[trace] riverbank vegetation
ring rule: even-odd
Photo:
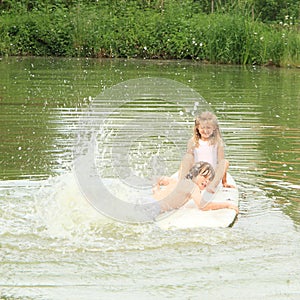
[[[44,0],[0,0],[0,55],[70,56],[75,57],[120,57],[154,59],[193,59],[213,63],[236,64],[255,64],[259,65],[270,64],[280,66],[300,66],[299,0],[184,0]]]

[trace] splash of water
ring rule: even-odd
[[[194,118],[195,114],[205,110],[211,110],[208,104],[197,92],[182,84],[168,79],[158,78],[142,78],[126,81],[106,90],[95,98],[90,107],[88,113],[84,114],[81,121],[77,146],[74,152],[75,159],[74,166],[75,173],[80,189],[90,203],[100,212],[119,221],[132,222],[145,222],[152,221],[157,209],[157,203],[147,201],[142,204],[138,201],[141,197],[140,191],[149,190],[151,186],[159,175],[171,175],[170,168],[166,167],[165,153],[161,153],[160,147],[155,146],[155,142],[168,143],[170,148],[178,155],[171,156],[177,160],[176,167],[173,172],[178,168],[183,155],[186,141],[182,142],[182,138],[189,135],[189,124]],[[132,189],[129,201],[125,201],[106,187],[105,182],[108,173],[114,179],[119,179],[123,184]]]

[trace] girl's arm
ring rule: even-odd
[[[211,210],[224,209],[222,208],[234,209],[238,215],[239,211],[239,210],[237,206],[229,202],[211,202],[206,205],[206,206],[201,209],[204,211]]]
[[[194,143],[192,138],[188,141],[187,146],[187,150],[185,154],[182,159],[179,171],[179,180],[184,178],[194,164]]]
[[[200,189],[196,186],[195,187],[193,191],[191,196],[194,201],[196,205],[199,209],[202,209],[203,205],[201,202],[202,202],[202,198]]]
[[[202,195],[198,187],[195,187],[195,188],[192,194],[192,198],[196,204],[199,209],[204,211],[213,210],[224,209],[222,208],[234,209],[238,215],[239,211],[239,210],[237,206],[229,202],[208,202],[207,204],[203,204]]]
[[[229,163],[228,160],[225,159],[224,147],[223,146],[219,146],[218,149],[218,163],[223,161],[224,163],[224,167],[223,165],[224,171],[223,169],[222,183],[223,187],[230,188],[234,188],[236,187],[227,183],[227,171],[229,167]]]
[[[223,145],[218,145],[218,149],[217,153],[218,157],[218,163],[225,159],[225,154]]]
[[[194,152],[195,144],[193,138],[192,138],[188,141],[187,146],[187,153],[192,154],[193,156]]]

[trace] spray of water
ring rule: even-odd
[[[191,129],[190,125],[196,115],[203,111],[211,109],[205,100],[194,90],[178,82],[162,78],[139,78],[120,83],[108,89],[93,99],[88,111],[84,112],[79,123],[77,145],[74,150],[74,173],[82,193],[94,208],[106,216],[122,222],[150,222],[156,216],[158,208],[157,203],[151,201],[151,186],[158,177],[164,175],[169,175],[178,168],[185,150],[185,145],[191,134]],[[168,162],[168,155],[177,158],[176,167]],[[162,152],[161,149],[167,149],[170,153]]]

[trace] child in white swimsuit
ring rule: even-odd
[[[183,178],[186,173],[195,162],[202,161],[209,162],[217,173],[217,166],[222,174],[220,175],[222,179],[222,185],[229,188],[233,188],[235,187],[227,183],[227,170],[229,166],[229,162],[225,160],[224,153],[224,145],[223,141],[216,116],[212,112],[207,111],[200,114],[195,120],[195,124],[193,132],[193,137],[188,141],[187,148],[187,152],[182,162],[181,167],[180,174],[180,178]]]

